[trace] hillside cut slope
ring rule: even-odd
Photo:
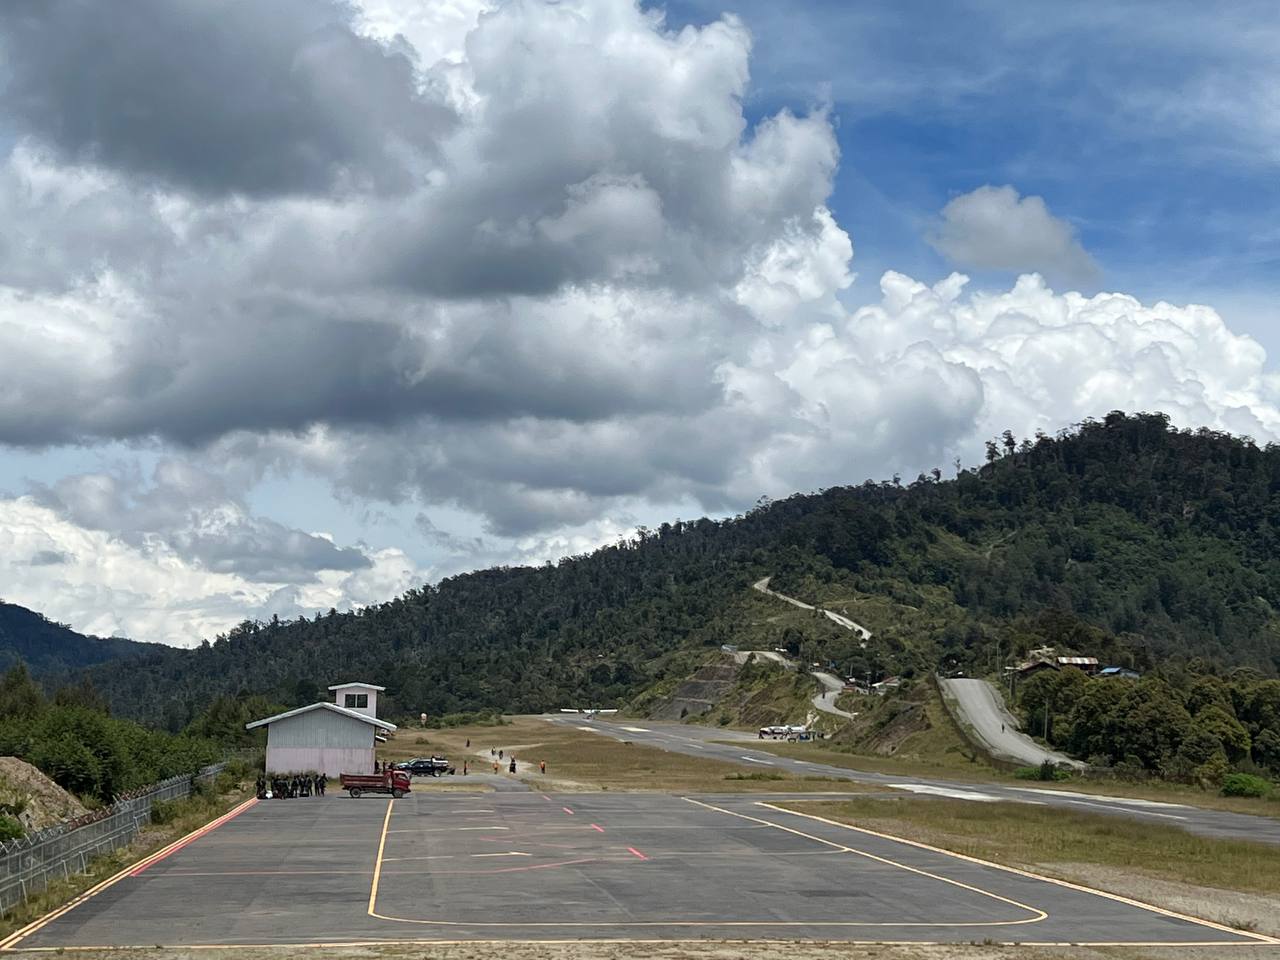
[[[1209,431],[1176,431],[1164,416],[1115,414],[1057,437],[997,440],[985,465],[944,481],[939,470],[908,483],[868,483],[762,503],[742,517],[666,524],[590,554],[535,568],[497,568],[454,577],[355,613],[327,613],[312,619],[245,624],[195,650],[168,649],[92,670],[94,683],[119,713],[176,728],[218,694],[261,693],[286,704],[303,703],[338,674],[363,676],[387,686],[387,711],[435,714],[474,709],[538,711],[575,703],[619,704],[656,683],[686,678],[722,643],[750,649],[781,647],[840,676],[919,676],[946,664],[981,674],[1035,646],[1051,644],[1146,670],[1180,656],[1249,667],[1274,677],[1280,657],[1280,450]],[[869,642],[814,611],[793,608],[750,589],[766,576],[773,590],[846,615],[873,635]]]

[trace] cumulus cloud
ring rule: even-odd
[[[324,570],[313,583],[295,584],[259,580],[192,562],[166,543],[152,539],[136,544],[106,531],[83,527],[31,497],[0,499],[0,563],[7,601],[33,605],[50,617],[95,635],[114,635],[191,646],[245,619],[309,615],[332,607],[346,608],[380,602],[420,582],[424,574],[401,551],[392,549],[372,552],[367,567],[351,572]],[[54,574],[39,565],[52,553],[63,557]]]
[[[0,108],[68,158],[86,160],[203,192],[261,194],[368,188],[405,190],[428,169],[437,138],[453,123],[452,109],[417,86],[413,62],[404,53],[355,32],[352,7],[337,0],[275,0],[267,4],[237,0],[140,0],[117,6],[70,0],[15,0],[0,6],[0,36],[7,72]]]
[[[7,565],[7,596],[91,631],[188,642],[250,616],[281,616],[386,599],[422,578],[490,563],[539,562],[617,539],[646,517],[743,510],[759,497],[917,471],[978,455],[983,439],[1009,427],[1024,435],[1120,407],[1169,411],[1177,422],[1280,437],[1280,399],[1260,348],[1206,307],[1145,304],[1121,294],[1058,294],[1045,282],[1094,283],[1098,270],[1068,224],[1012,188],[984,187],[947,204],[933,241],[948,258],[979,270],[1034,271],[1003,292],[970,292],[962,274],[929,285],[891,271],[881,278],[881,301],[850,313],[840,296],[853,282],[853,243],[826,205],[839,157],[831,118],[823,108],[746,119],[751,36],[733,16],[677,30],[632,0],[409,1],[140,3],[111,21],[92,4],[18,2],[0,12],[8,77],[0,108],[16,139],[0,166],[0,444],[32,450],[124,442],[154,464],[78,470],[0,502],[0,564]],[[403,549],[342,543],[251,510],[256,483],[319,477],[342,502],[401,510],[403,535],[439,564],[415,563]],[[461,534],[436,525],[435,513],[465,515]],[[153,17],[154,29],[121,30],[119,18]]]
[[[1069,222],[1053,215],[1040,196],[1021,196],[1013,186],[994,187],[987,185],[953,199],[942,209],[940,221],[929,239],[931,244],[952,263],[963,268],[1012,272],[1038,272],[1053,280],[1069,284],[1091,285],[1097,282],[1100,272],[1096,263],[1079,242],[1074,228]]]

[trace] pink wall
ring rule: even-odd
[[[268,745],[266,763],[266,773],[285,773],[315,771],[322,772],[331,779],[336,779],[340,773],[372,774],[374,765],[374,747],[281,747]]]

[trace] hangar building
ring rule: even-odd
[[[376,718],[377,695],[386,688],[361,682],[331,685],[335,700],[319,702],[246,724],[247,729],[267,727],[266,772],[283,774],[316,771],[334,779],[341,773],[372,774],[374,770],[376,744],[396,729],[395,725]]]

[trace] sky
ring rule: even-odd
[[[0,596],[85,632],[192,646],[246,619],[291,618],[385,601],[412,587],[489,565],[555,562],[675,518],[734,515],[769,497],[979,462],[988,437],[1053,432],[1114,409],[1164,411],[1177,423],[1279,441],[1280,10],[1270,3],[839,2],[562,0],[142,0],[118,6],[75,0],[9,0],[0,12]]]

